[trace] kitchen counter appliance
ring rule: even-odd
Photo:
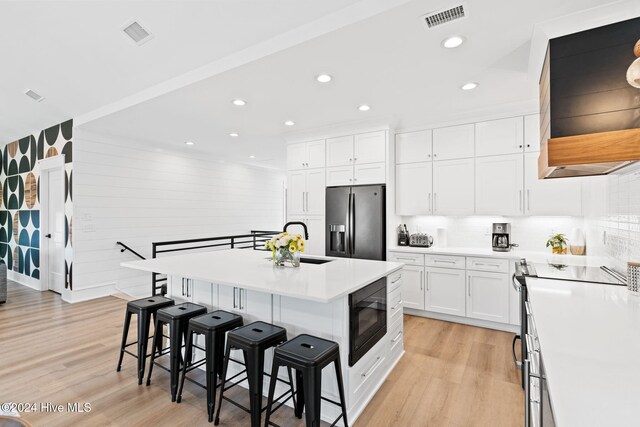
[[[526,283],[526,278],[539,278],[555,280],[581,281],[587,283],[621,286],[626,286],[626,277],[606,266],[597,267],[577,266],[571,266],[560,264],[538,263],[530,263],[524,258],[515,263],[515,272],[512,278],[514,289],[519,292],[520,322],[520,334],[514,336],[512,344],[512,353],[516,368],[522,369],[522,385],[525,391],[525,427],[536,426],[554,426],[552,410],[549,400],[542,358],[529,300]],[[516,354],[516,341],[520,341],[520,361]]]
[[[510,251],[512,246],[517,246],[512,244],[510,240],[510,234],[511,232],[509,223],[493,223],[492,228],[492,247],[493,251],[500,252],[506,252]]]
[[[424,233],[415,233],[410,235],[409,246],[414,247],[425,247],[427,248],[432,246],[434,241],[433,237],[428,234]]]

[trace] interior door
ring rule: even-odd
[[[352,258],[379,260],[386,260],[385,235],[385,186],[361,186],[352,187],[351,204],[351,211],[352,223],[350,229],[349,228],[351,245],[350,252]]]
[[[47,181],[43,194],[46,198],[46,229],[44,235],[43,244],[45,248],[45,255],[47,258],[47,272],[48,288],[57,293],[62,294],[65,287],[66,278],[65,265],[65,224],[64,201],[64,171],[62,168],[50,169],[44,173]]]

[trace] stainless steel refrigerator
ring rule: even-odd
[[[386,260],[385,185],[327,187],[326,192],[326,256],[378,260]]]

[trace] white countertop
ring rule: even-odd
[[[240,287],[256,291],[321,302],[329,302],[352,293],[368,284],[402,268],[403,263],[340,258],[331,258],[335,260],[322,264],[302,264],[298,269],[290,266],[276,267],[272,264],[270,252],[241,249],[236,249],[169,256],[141,261],[123,262],[120,266],[146,271],[194,279],[212,283]],[[311,258],[323,258],[312,256],[302,255]]]
[[[529,251],[525,251],[515,248],[508,252],[496,252],[489,248],[457,247],[440,247],[434,246],[429,248],[413,247],[396,247],[398,246],[387,249],[392,252],[419,253],[449,255],[486,257],[517,260],[525,257],[529,262],[539,262],[560,263],[570,265],[580,265],[595,266],[608,265],[607,260],[601,257],[588,256],[577,256],[569,254],[562,255],[554,254],[549,252]]]
[[[640,300],[628,295],[627,287],[552,280],[526,278],[534,320],[537,328],[555,420],[559,427],[581,426],[630,426],[639,424],[638,399],[640,395]]]

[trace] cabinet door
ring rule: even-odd
[[[222,285],[218,285],[218,305],[219,309],[230,311],[238,313],[242,313],[239,307],[239,288],[232,286]]]
[[[538,179],[538,157],[539,153],[535,152],[525,153],[525,213],[528,215],[557,215],[582,216],[582,191],[581,187],[583,178],[568,178],[550,179],[542,180]]]
[[[353,184],[353,166],[345,166],[341,167],[334,167],[326,169],[326,186],[334,186],[349,185]]]
[[[540,114],[535,114],[533,115],[529,115],[524,117],[524,136],[525,152],[538,152],[540,149]]]
[[[474,158],[466,159],[437,162],[433,162],[433,213],[436,215],[470,215],[474,213]]]
[[[307,157],[306,150],[307,152],[306,143],[287,144],[286,156],[287,154],[287,170],[294,170],[305,169],[307,161]]]
[[[196,304],[204,305],[210,310],[214,306],[213,302],[212,289],[213,287],[211,283],[202,281],[194,280],[190,280],[189,293],[190,301]]]
[[[309,239],[306,243],[305,252],[306,254],[323,256],[325,255],[325,223],[324,216],[310,216],[304,221],[307,226],[309,235]]]
[[[430,267],[425,269],[426,273],[426,283],[425,310],[441,313],[463,316],[465,315],[465,271],[452,269]]]
[[[167,285],[167,296],[173,299],[177,305],[188,301],[186,289],[186,279],[176,276],[168,276]]]
[[[509,288],[510,286],[508,274],[500,273],[481,272],[469,271],[467,279],[467,300],[466,311],[467,317],[501,323],[509,323]]]
[[[385,163],[373,163],[371,164],[359,164],[354,166],[353,178],[353,182],[355,185],[376,184],[381,184],[386,182]]]
[[[474,124],[463,125],[436,129],[433,130],[433,160],[444,160],[453,159],[474,157],[475,148],[474,145]]]
[[[524,132],[523,128],[523,117],[511,118],[475,123],[475,134],[476,156],[489,156],[493,155],[523,153],[523,147]]]
[[[378,131],[354,136],[354,164],[374,163],[385,162],[386,158],[386,131]]]
[[[326,166],[328,167],[353,165],[353,136],[345,136],[347,137],[330,138],[326,140]]]
[[[295,172],[289,172],[287,179],[287,212],[290,214],[299,214],[304,213],[306,205],[305,201],[306,199],[306,171],[297,171]]]
[[[428,215],[432,213],[432,162],[401,164],[396,166],[396,215]]]
[[[272,316],[272,295],[270,294],[239,288],[239,296],[238,303],[241,313],[242,311],[245,324],[255,321],[261,320],[270,323],[273,321]]]
[[[403,277],[402,292],[404,304],[404,308],[409,308],[423,310],[425,309],[424,269],[424,267],[405,265],[402,276]]]
[[[395,135],[395,144],[396,164],[412,163],[430,161],[432,160],[432,133],[431,129],[426,131],[414,132],[398,134]]]
[[[497,156],[479,157],[475,159],[476,208],[475,213],[481,215],[519,215],[523,213],[523,154],[518,154]]]
[[[307,214],[324,215],[325,207],[325,168],[310,170],[306,171],[306,196],[305,211]]]
[[[323,168],[325,165],[325,140],[319,140],[317,141],[313,141],[306,143],[306,162],[308,168]]]

